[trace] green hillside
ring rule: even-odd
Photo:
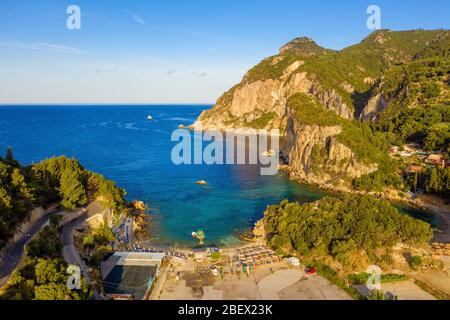
[[[77,160],[64,157],[51,158],[26,167],[20,165],[14,158],[12,150],[8,149],[5,159],[0,157],[0,249],[4,246],[17,226],[26,218],[30,210],[37,206],[44,206],[50,203],[58,202],[64,207],[70,209],[84,205],[100,196],[105,200],[105,205],[112,208],[123,208],[125,191],[117,187],[113,181],[106,179],[100,175],[84,169]]]

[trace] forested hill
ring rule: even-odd
[[[415,30],[403,31],[377,30],[356,44],[338,51],[322,48],[310,38],[297,38],[282,46],[278,54],[265,59],[248,71],[240,82],[223,94],[212,108],[203,112],[198,119],[204,130],[236,128],[268,129],[279,128],[288,142],[282,151],[292,178],[324,187],[346,191],[361,191],[394,192],[399,197],[411,190],[409,182],[402,181],[401,176],[409,165],[422,165],[425,175],[419,179],[423,188],[439,194],[448,194],[448,178],[450,171],[444,168],[436,168],[439,188],[425,188],[431,172],[425,163],[390,159],[388,152],[389,148],[395,146],[403,148],[405,144],[414,143],[422,150],[430,154],[437,153],[449,160],[450,141],[450,30]]]
[[[100,196],[105,201],[104,206],[121,209],[125,204],[125,191],[117,187],[113,181],[105,179],[102,175],[97,174],[83,168],[77,160],[67,158],[63,156],[44,160],[39,163],[28,166],[23,166],[13,158],[13,150],[9,148],[4,159],[0,156],[0,249],[4,246],[13,233],[16,227],[26,218],[28,213],[36,206],[44,206],[50,203],[59,202],[64,208],[71,209],[84,205]]]
[[[268,206],[262,221],[270,244],[286,253],[295,252],[306,258],[321,260],[325,257],[332,258],[342,271],[348,272],[363,271],[370,263],[383,264],[384,268],[392,268],[392,248],[399,243],[404,243],[414,246],[426,245],[432,236],[432,229],[427,223],[408,216],[399,212],[391,203],[368,196],[349,195],[339,198],[324,198],[318,202],[305,204],[291,203],[285,200],[278,205]]]

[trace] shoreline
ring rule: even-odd
[[[338,188],[334,188],[314,183],[309,183],[305,181],[290,178],[289,171],[283,168],[279,170],[288,174],[287,178],[292,181],[304,184],[330,194],[325,196],[330,196],[334,197],[349,194],[367,195],[386,200],[392,203],[406,206],[412,209],[423,211],[424,213],[432,215],[438,218],[438,225],[433,228],[433,237],[432,242],[450,242],[450,205],[446,205],[442,203],[446,199],[431,195],[422,195],[414,197],[391,197],[388,192],[367,193],[366,192],[346,190]],[[253,241],[249,238],[242,238],[242,236],[247,234],[254,229],[254,225],[246,230],[239,233],[235,236],[239,241],[236,243],[223,245],[216,242],[220,242],[220,240],[202,246],[185,244],[174,241],[174,243],[165,243],[157,239],[153,240],[147,240],[141,241],[146,248],[155,248],[158,250],[164,250],[168,251],[172,250],[187,251],[203,250],[209,248],[219,248],[225,250],[233,250],[246,247],[261,242],[257,240]],[[260,217],[255,223],[261,220],[265,216],[263,211]]]
[[[389,201],[393,204],[398,204],[422,211],[433,216],[437,217],[438,221],[436,228],[433,227],[433,235],[432,242],[445,242],[450,243],[450,203],[445,203],[445,198],[438,196],[429,194],[425,194],[401,197],[402,196],[392,196],[388,190],[383,192],[370,192],[356,191],[343,188],[336,188],[318,183],[311,183],[301,179],[291,178],[291,169],[289,165],[284,165],[279,168],[288,174],[290,179],[293,181],[306,184],[314,187],[326,192],[334,193],[337,195],[354,194],[371,196]]]
[[[435,242],[446,243],[450,243],[450,204],[446,203],[446,199],[437,196],[431,195],[423,195],[419,197],[418,196],[417,201],[431,213],[439,217],[439,232],[434,233],[432,241]]]

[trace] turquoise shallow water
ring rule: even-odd
[[[0,149],[5,151],[8,145],[12,146],[17,159],[26,165],[58,154],[76,158],[86,167],[116,181],[119,186],[128,190],[127,199],[132,200],[137,198],[149,203],[153,224],[152,240],[162,243],[191,245],[196,243],[191,237],[191,232],[199,228],[204,229],[209,244],[234,244],[237,240],[236,235],[252,226],[261,216],[267,205],[277,203],[284,198],[304,202],[319,199],[326,193],[291,181],[281,172],[274,176],[261,176],[257,165],[174,165],[171,160],[171,150],[176,143],[170,140],[171,134],[180,124],[191,124],[202,111],[211,106],[164,106],[0,106]],[[194,183],[201,179],[207,180],[208,186],[201,186]],[[153,121],[146,120],[147,115],[152,115]]]

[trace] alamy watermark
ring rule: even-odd
[[[75,5],[71,5],[67,7],[66,12],[69,15],[66,20],[66,28],[69,30],[80,30],[81,28],[81,10],[79,6]]]
[[[75,265],[69,265],[66,271],[69,276],[66,283],[67,287],[71,290],[77,289],[81,289],[81,271],[79,266]]]
[[[173,148],[171,154],[172,162],[177,165],[205,164],[210,165],[236,164],[240,165],[245,164],[261,164],[260,175],[274,175],[278,172],[279,158],[279,139],[280,133],[278,129],[267,130],[263,129],[258,130],[254,129],[249,129],[240,131],[232,130],[218,131],[220,130],[203,130],[201,121],[196,121],[193,132],[183,128],[174,130],[171,136],[171,141],[178,142]]]
[[[381,290],[381,277],[382,271],[380,267],[375,265],[370,265],[367,270],[366,273],[370,275],[369,276],[366,282],[366,287],[370,290]]]
[[[366,13],[370,15],[367,19],[366,24],[367,28],[370,30],[377,30],[381,29],[381,8],[377,5],[371,5],[367,7]]]

